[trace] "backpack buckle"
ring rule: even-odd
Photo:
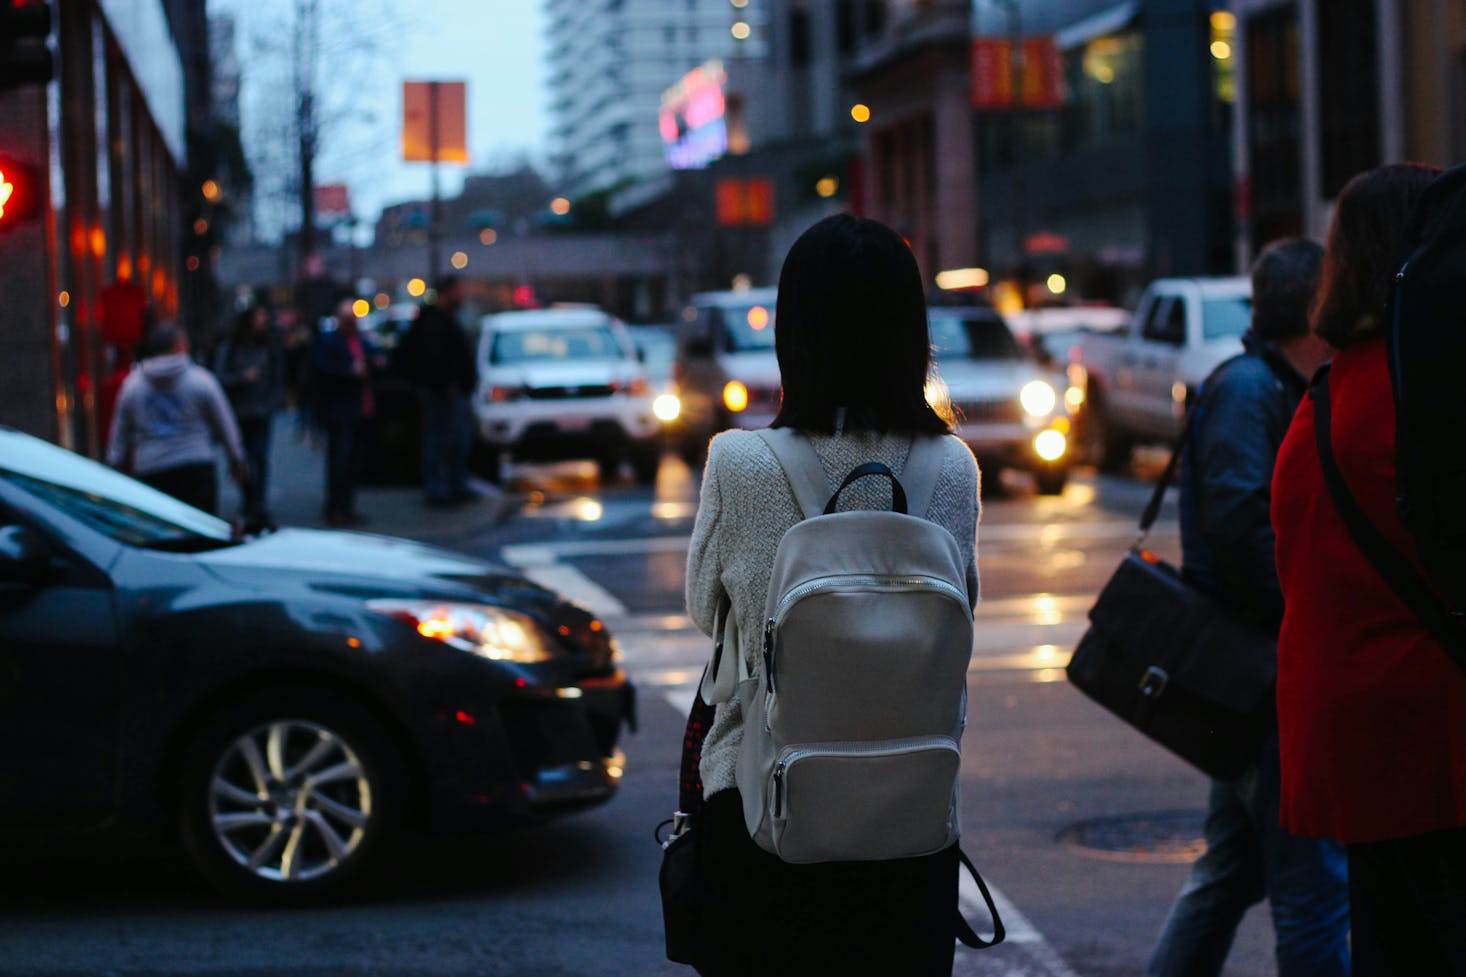
[[[1148,698],[1154,699],[1159,697],[1167,686],[1169,681],[1169,674],[1163,669],[1157,666],[1150,666],[1141,678],[1139,685],[1139,689],[1142,695]]]

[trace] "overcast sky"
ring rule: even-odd
[[[401,84],[404,79],[468,81],[468,135],[473,161],[470,167],[442,165],[445,196],[455,192],[465,170],[481,170],[526,152],[537,159],[544,155],[548,124],[544,80],[542,20],[539,0],[318,0],[324,16],[322,100],[338,110],[339,120],[325,133],[316,184],[346,182],[358,217],[374,219],[385,204],[427,196],[429,184],[428,164],[400,162]],[[297,0],[210,0],[210,13],[233,13],[239,22],[238,45],[244,73],[243,107],[246,148],[254,159],[268,137],[261,135],[269,117],[280,113],[288,89],[290,24]]]

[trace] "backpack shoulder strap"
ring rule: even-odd
[[[1356,545],[1382,578],[1458,666],[1466,671],[1466,633],[1459,618],[1451,614],[1435,593],[1402,553],[1396,549],[1371,521],[1347,484],[1337,463],[1332,444],[1329,368],[1325,366],[1316,376],[1309,392],[1314,403],[1315,441],[1326,486],[1335,505]]]
[[[795,429],[759,429],[758,434],[770,448],[784,470],[805,518],[812,518],[822,514],[831,493],[822,463],[809,440]]]
[[[928,512],[946,457],[946,439],[942,436],[926,436],[918,435],[913,438],[911,447],[900,476],[900,482],[905,491],[908,505],[907,511],[914,516],[928,518]]]

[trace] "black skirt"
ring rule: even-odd
[[[705,977],[777,977],[831,973],[847,975],[888,974],[904,977],[950,977],[953,968],[959,863],[956,845],[935,855],[890,861],[791,865],[760,848],[746,832],[739,791],[726,789],[709,798],[699,817],[700,855],[704,884],[701,941],[702,959],[696,970]]]

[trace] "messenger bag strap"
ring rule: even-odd
[[[1338,465],[1332,446],[1329,369],[1326,365],[1317,375],[1309,391],[1314,404],[1315,440],[1325,482],[1335,506],[1357,546],[1387,584],[1461,669],[1466,672],[1466,631],[1461,620],[1452,614],[1406,557],[1390,543],[1369,518],[1348,486]]]
[[[1139,524],[1140,536],[1133,548],[1139,548],[1144,542],[1158,517],[1162,507],[1165,493],[1175,477],[1182,454],[1192,430],[1200,399],[1188,410],[1182,430],[1163,473],[1155,486],[1150,499],[1144,510]]]
[[[961,863],[975,881],[990,914],[993,924],[993,935],[991,939],[984,939],[978,935],[966,919],[959,905],[956,913],[957,937],[959,941],[970,948],[979,949],[991,948],[1004,941],[1006,934],[1005,928],[994,900],[988,887],[970,859],[962,849],[958,846],[957,853]]]
[[[946,443],[944,437],[918,435],[913,437],[912,444],[899,479],[905,491],[910,515],[926,518],[946,457]]]
[[[784,470],[799,506],[806,519],[822,515],[830,493],[823,465],[809,440],[795,429],[762,429],[756,432],[767,444]]]

